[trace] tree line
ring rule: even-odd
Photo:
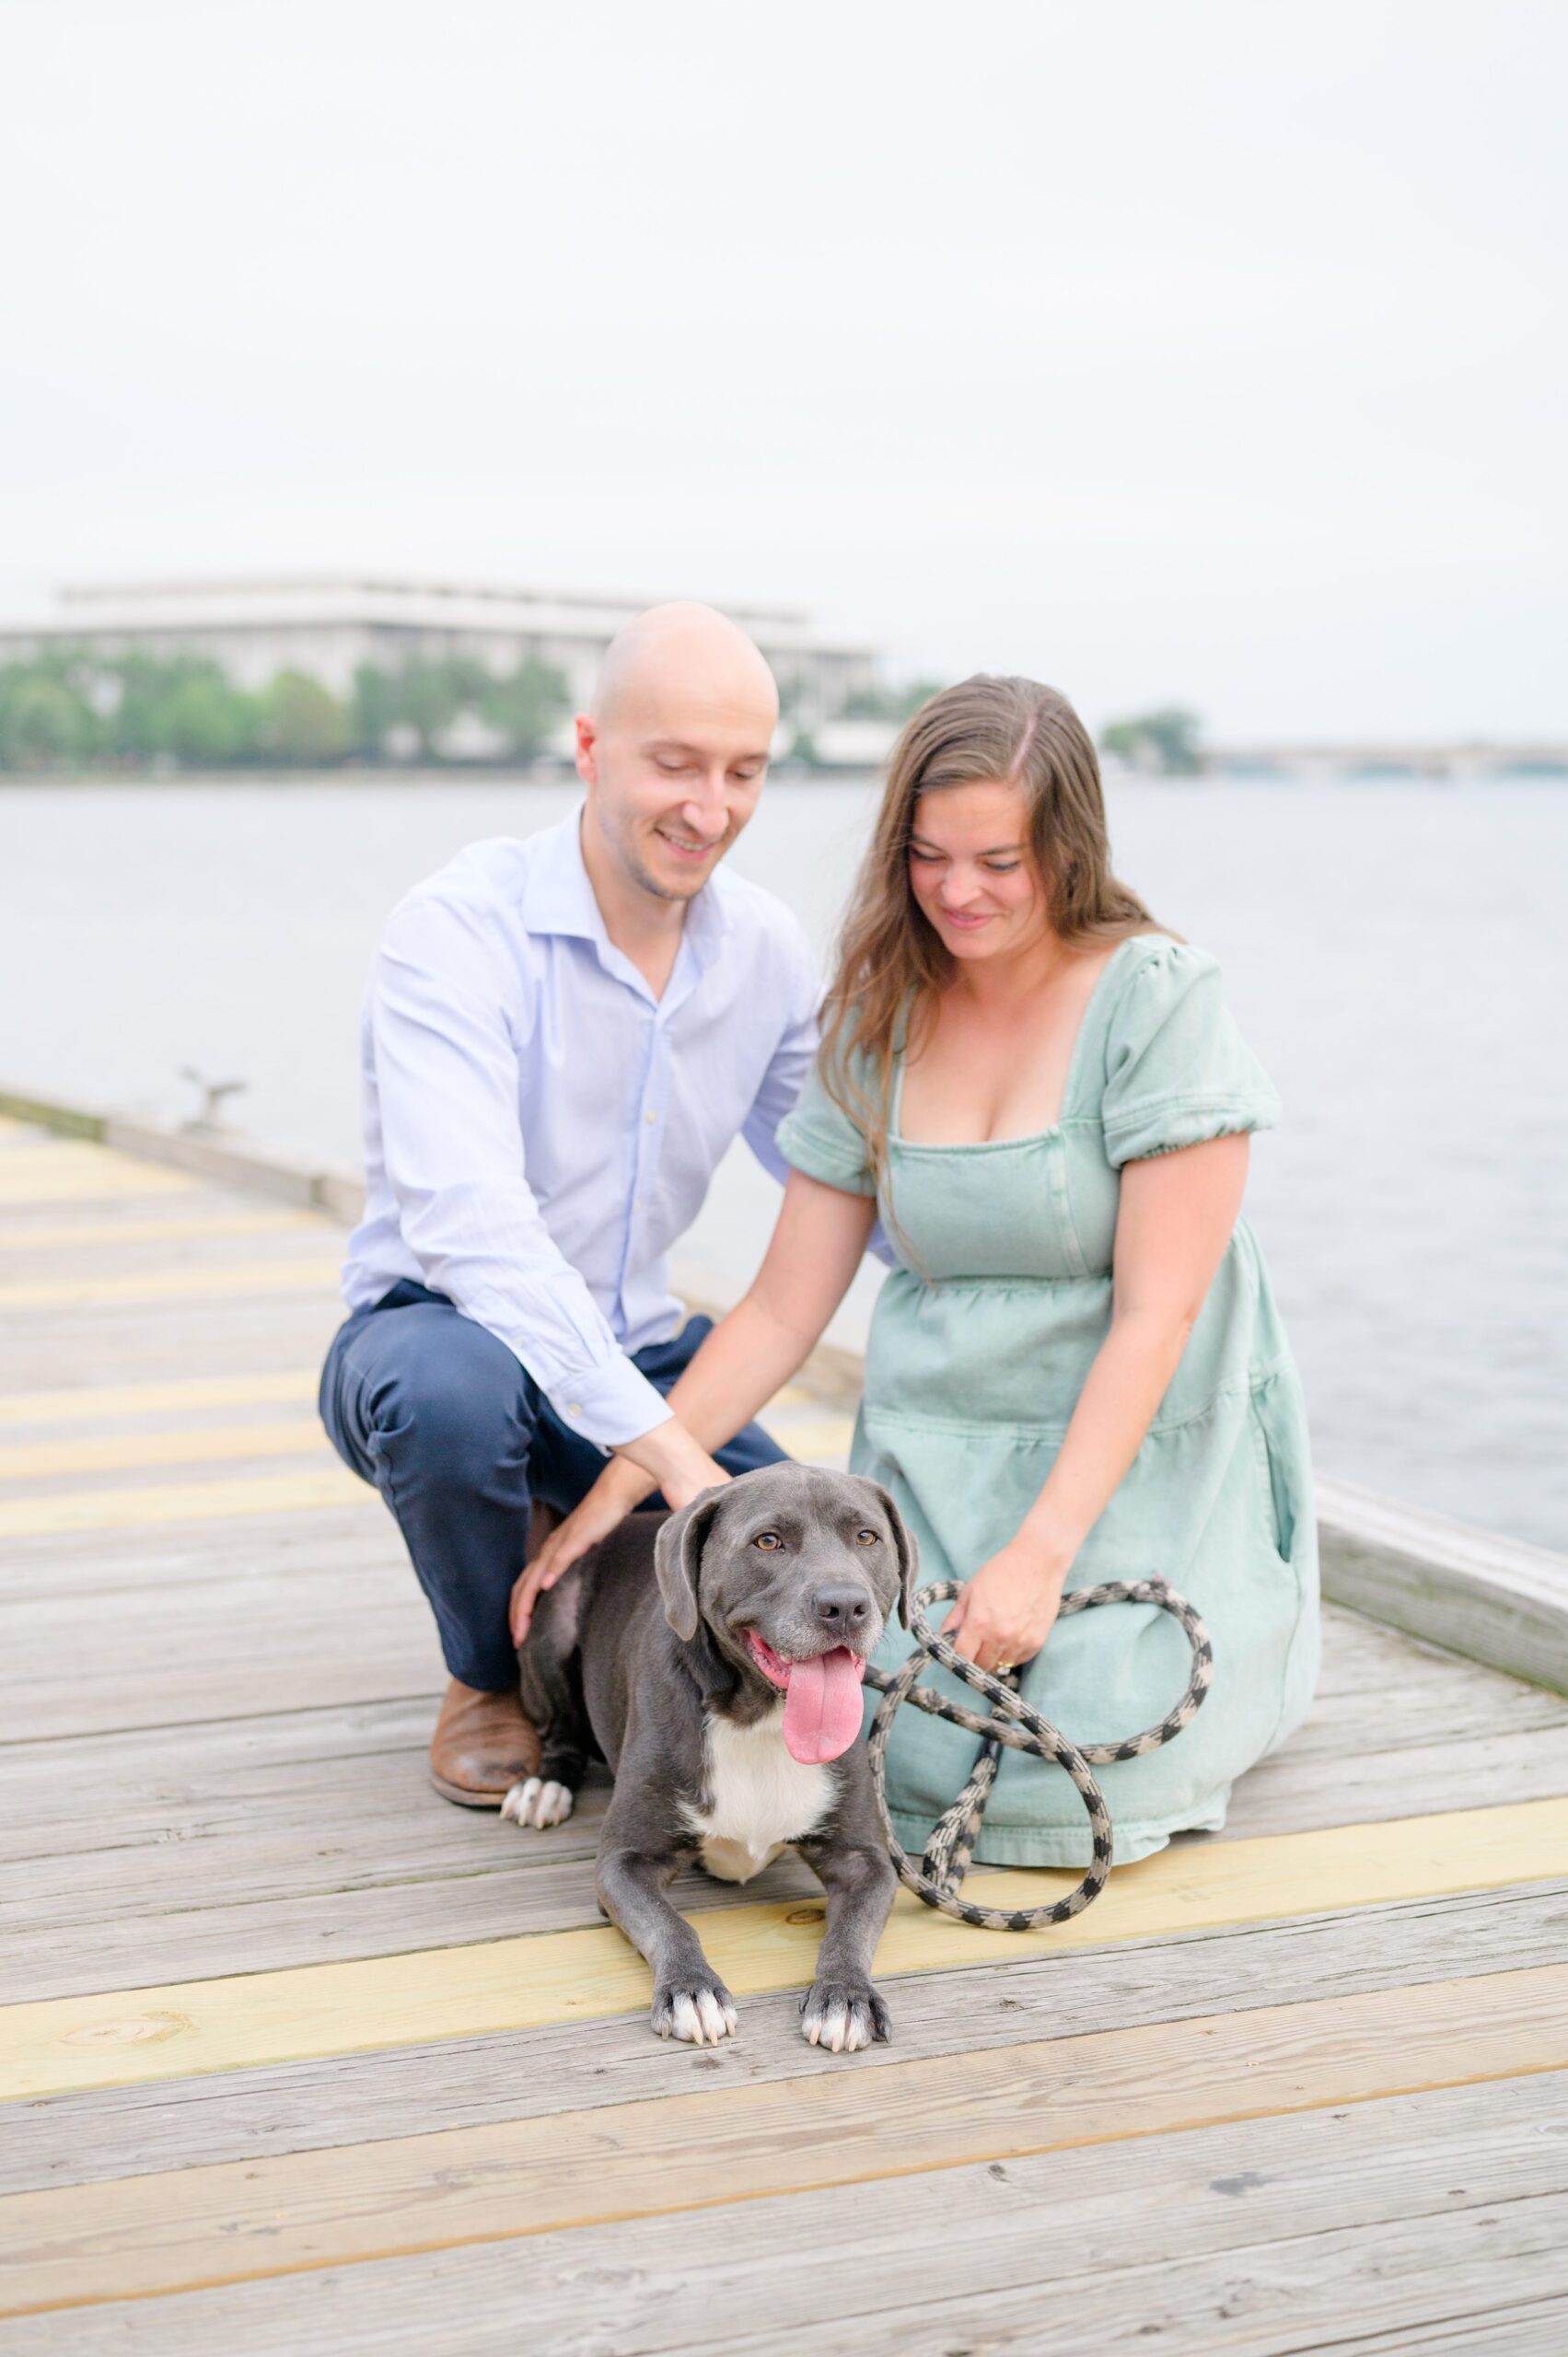
[[[361,666],[348,697],[339,697],[319,679],[296,668],[282,668],[259,690],[242,689],[213,659],[197,656],[106,655],[67,645],[0,668],[0,771],[43,773],[104,768],[308,766],[414,760],[436,765],[450,758],[447,742],[461,722],[481,723],[494,758],[522,763],[540,754],[570,708],[569,686],[560,669],[530,657],[500,677],[469,658],[409,659],[395,668]]]
[[[197,656],[106,655],[64,645],[0,668],[0,772],[40,773],[177,767],[210,770],[418,762],[432,766],[486,758],[524,765],[543,752],[572,705],[568,682],[560,669],[529,656],[501,676],[471,657],[409,658],[394,668],[361,666],[345,698],[299,668],[282,668],[261,689],[244,690],[213,659]],[[1202,767],[1198,724],[1189,712],[1167,708],[1112,725],[1102,731],[1101,748],[1155,774],[1193,774]],[[841,716],[902,723],[935,691],[939,682],[922,679],[900,686],[863,689],[845,701]],[[796,726],[788,757],[807,769],[820,765],[811,734]],[[477,721],[485,735],[459,745],[453,733]],[[784,717],[792,720],[794,698],[785,694]]]

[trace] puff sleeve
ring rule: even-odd
[[[1107,1155],[1113,1167],[1226,1135],[1272,1127],[1279,1116],[1279,1100],[1262,1068],[1246,1044],[1224,1001],[1219,966],[1205,952],[1168,940],[1158,945],[1132,969],[1112,1013],[1107,1045],[1107,1074],[1101,1109]]]
[[[819,1058],[807,1079],[795,1106],[777,1131],[777,1144],[787,1164],[804,1174],[846,1192],[870,1198],[877,1191],[867,1143],[863,1131],[832,1097],[823,1082]]]

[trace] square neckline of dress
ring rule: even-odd
[[[926,1154],[986,1153],[1042,1143],[1061,1133],[1074,1100],[1078,1068],[1091,1018],[1103,988],[1126,950],[1135,944],[1169,937],[1139,934],[1128,936],[1119,943],[1095,980],[1074,1035],[1055,1120],[1034,1132],[1005,1138],[970,1141],[924,1142],[907,1138],[901,1131],[905,1060],[901,1037],[899,1045],[888,1135],[889,1147],[896,1145],[903,1151]]]

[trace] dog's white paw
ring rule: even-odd
[[[542,1780],[536,1776],[515,1783],[506,1794],[500,1811],[502,1818],[515,1821],[519,1827],[543,1829],[563,1823],[573,1812],[574,1795],[570,1789],[555,1782]]]
[[[835,2053],[856,2051],[890,2039],[890,2026],[887,2010],[877,1991],[869,1984],[837,1984],[818,1982],[802,2001],[802,2034],[808,2042]]]
[[[651,2023],[659,2036],[699,2045],[716,2045],[736,2031],[738,2016],[732,1999],[720,1983],[713,1987],[696,1986],[656,1991]]]

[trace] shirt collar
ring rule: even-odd
[[[580,824],[584,806],[580,802],[565,819],[538,837],[523,895],[522,914],[528,933],[575,935],[609,947],[608,936],[581,854]]]
[[[556,827],[543,831],[524,890],[521,911],[527,929],[533,934],[571,935],[593,941],[606,964],[623,962],[609,938],[582,855],[580,832],[585,806],[582,802]],[[720,875],[715,874],[688,905],[683,931],[683,946],[700,972],[707,970],[733,923]]]

